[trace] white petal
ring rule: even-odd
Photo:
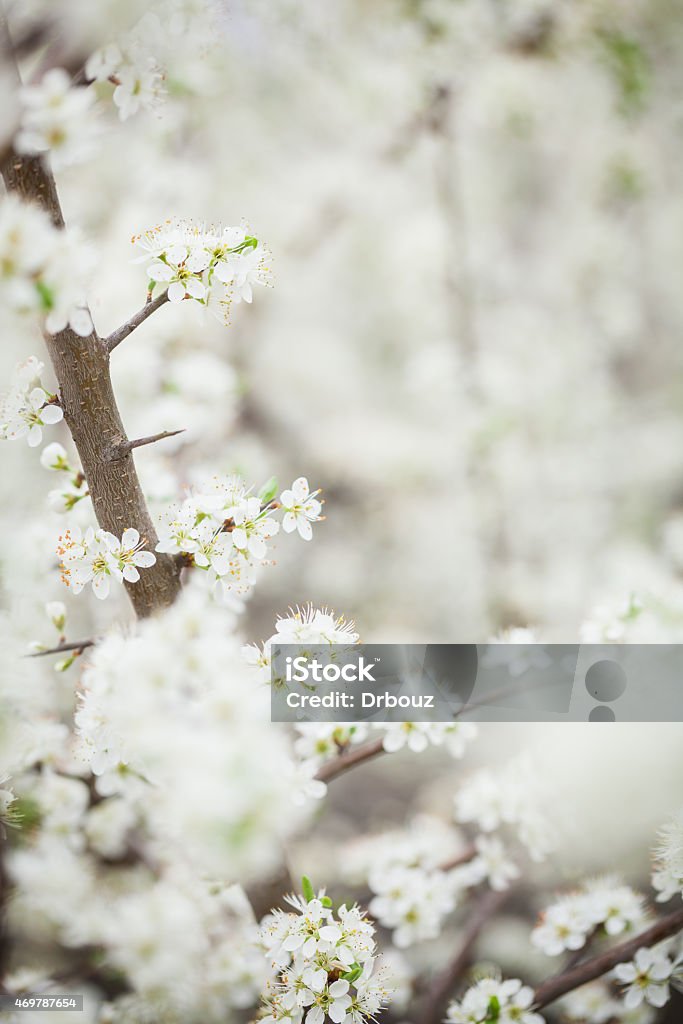
[[[641,1004],[643,997],[642,990],[632,985],[626,992],[624,996],[624,1007],[629,1010],[637,1008]]]
[[[296,499],[297,503],[302,504],[309,495],[309,487],[307,478],[301,477],[295,480],[292,486],[292,491]]]
[[[292,533],[297,527],[297,518],[293,512],[286,512],[282,521],[282,527],[285,533]]]
[[[261,537],[256,534],[252,534],[249,538],[248,547],[249,552],[255,557],[253,558],[262,559],[266,557],[267,549],[265,542],[262,537]]]
[[[187,247],[179,244],[172,246],[165,250],[165,256],[173,264],[177,265],[186,261],[188,255],[188,251]]]
[[[203,299],[206,294],[206,289],[203,283],[196,278],[189,278],[186,283],[186,287],[188,294],[197,299]]]
[[[169,285],[168,292],[168,297],[170,302],[176,304],[182,302],[185,297],[185,287],[181,282],[175,281]]]
[[[93,578],[92,588],[95,595],[98,599],[103,600],[108,596],[110,588],[110,579],[108,575],[100,575],[94,579]]]
[[[160,282],[170,281],[174,275],[172,268],[161,262],[156,262],[147,267],[147,273],[150,278],[155,281]]]
[[[134,548],[139,543],[140,538],[139,532],[133,528],[128,528],[123,532],[121,544],[123,548],[128,549]]]
[[[137,569],[132,565],[126,565],[123,570],[123,576],[126,581],[133,583],[139,581],[140,575]]]
[[[133,558],[134,564],[140,567],[147,568],[155,564],[156,560],[155,555],[149,551],[144,550],[136,552]]]
[[[41,411],[41,418],[44,424],[55,424],[59,422],[63,419],[63,411],[60,406],[54,405],[45,405]]]
[[[42,442],[42,431],[40,425],[34,424],[28,432],[28,445],[32,448],[37,447]]]
[[[312,529],[310,521],[303,516],[299,515],[297,518],[297,526],[300,536],[305,540],[311,540],[312,536]]]
[[[235,547],[241,550],[247,547],[247,535],[245,530],[240,527],[236,527],[231,533],[232,540]]]

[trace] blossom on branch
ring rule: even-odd
[[[659,842],[655,852],[655,869],[652,876],[652,883],[658,894],[656,898],[658,902],[666,902],[677,895],[683,896],[683,814],[679,814],[661,828],[659,838]]]
[[[144,252],[133,262],[146,262],[151,291],[158,284],[167,286],[168,301],[177,303],[190,299],[217,313],[224,320],[228,321],[231,304],[253,301],[253,285],[266,285],[271,281],[270,253],[263,243],[249,233],[246,226],[228,227],[198,224],[175,218],[133,237],[133,243]]]
[[[556,956],[566,950],[575,951],[584,947],[590,935],[599,929],[609,936],[616,936],[632,931],[643,924],[645,918],[643,898],[630,887],[614,877],[607,877],[590,881],[577,892],[569,894],[547,907],[542,914],[540,922],[533,931],[531,937],[532,944],[550,956]]]
[[[9,195],[0,202],[0,297],[8,312],[17,315],[37,314],[45,317],[45,327],[50,334],[57,334],[68,326],[79,336],[88,336],[92,330],[92,321],[85,306],[84,285],[91,258],[75,233],[55,228],[47,214],[39,208]]]
[[[335,915],[330,899],[323,894],[315,895],[308,880],[304,880],[305,895],[286,898],[295,913],[275,910],[262,921],[261,939],[266,955],[278,969],[277,977],[265,990],[259,1021],[263,1024],[285,1021],[289,1024],[323,1024],[328,1020],[336,1024],[362,1024],[366,1021],[373,1021],[390,994],[385,971],[376,952],[373,927],[358,906],[341,905]]]
[[[618,982],[627,987],[624,996],[625,1009],[635,1009],[645,1002],[654,1007],[660,1008],[666,1004],[670,998],[669,983],[678,965],[661,949],[640,948],[636,953],[632,962],[617,965],[614,970],[614,976]]]
[[[205,571],[222,597],[243,596],[254,586],[257,566],[267,558],[269,541],[279,532],[280,523],[276,517],[281,513],[281,506],[262,494],[256,496],[241,477],[234,476],[216,477],[208,484],[185,499],[179,507],[171,508],[164,513],[159,524],[159,541],[156,548],[158,552],[187,556],[188,562]],[[290,638],[292,644],[300,641]]]
[[[39,83],[22,87],[20,94],[22,109],[20,128],[14,141],[18,152],[26,154],[49,154],[53,168],[59,169],[87,157],[92,147],[93,123],[89,116],[95,97],[90,89],[74,86],[68,73],[63,68],[53,68],[47,71]]]
[[[56,424],[63,419],[63,411],[56,401],[56,396],[47,391],[40,383],[40,375],[45,365],[33,356],[17,367],[11,389],[5,398],[0,416],[0,437],[7,440],[17,440],[25,436],[30,447],[37,447],[42,442],[42,430],[44,426]]]
[[[446,1024],[484,1024],[491,1021],[508,1022],[516,1021],[520,1024],[544,1024],[544,1018],[532,1009],[534,992],[530,987],[524,986],[519,979],[499,980],[495,978],[483,978],[467,990],[462,999],[454,1001],[449,1005],[446,1018]]]
[[[155,564],[156,558],[152,552],[143,550],[145,543],[136,529],[129,528],[124,531],[120,541],[112,534],[102,529],[88,528],[84,535],[76,528],[60,536],[57,552],[61,559],[62,579],[77,595],[89,582],[96,597],[104,600],[109,594],[111,581],[135,583],[140,579],[139,568],[148,568]]]

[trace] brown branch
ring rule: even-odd
[[[79,455],[98,522],[101,527],[119,537],[127,527],[133,527],[148,540],[151,550],[156,546],[157,537],[130,452],[115,462],[110,457],[113,448],[127,439],[114,394],[109,371],[109,354],[106,345],[94,331],[84,339],[68,328],[55,335],[44,334],[44,339],[59,385],[61,405]],[[43,208],[57,229],[65,226],[54,177],[40,157],[19,155],[12,149],[2,164],[2,174],[7,190]],[[173,602],[180,590],[179,571],[171,555],[158,554],[154,565],[145,571],[138,582],[125,585],[137,616],[147,616]],[[4,13],[0,10],[0,54],[5,64],[18,75]]]
[[[460,853],[439,865],[439,870],[446,872],[468,863],[477,855],[477,849],[473,842],[464,848]]]
[[[110,353],[124,340],[141,324],[158,309],[168,301],[168,295],[166,291],[152,299],[150,294],[144,306],[125,323],[109,335],[104,341],[107,351]]]
[[[319,781],[328,782],[349,770],[356,765],[369,760],[383,753],[383,737],[381,736],[363,744],[353,747],[334,758],[324,763],[319,769],[315,777]]]
[[[145,437],[121,442],[113,448],[110,457],[115,460],[124,458],[127,455],[134,449],[157,442],[161,440],[175,436],[185,432],[186,428],[183,428],[171,431],[163,431],[159,433]]]
[[[632,960],[639,949],[643,947],[651,947],[683,930],[683,907],[658,921],[640,934],[588,960],[545,981],[536,989],[534,1004],[536,1008],[540,1009],[568,993],[607,973],[620,963]]]
[[[49,656],[72,651],[80,653],[86,649],[95,646],[98,641],[94,639],[87,639],[85,640],[63,643],[53,647],[33,652],[26,656],[32,658]]]
[[[442,1020],[448,1000],[462,974],[471,965],[473,948],[483,929],[509,896],[510,889],[501,892],[489,890],[483,895],[463,930],[461,943],[454,957],[436,977],[426,999],[421,1019],[421,1024],[438,1024]]]

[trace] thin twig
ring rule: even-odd
[[[477,855],[477,847],[472,843],[464,848],[461,852],[439,865],[439,870],[446,872],[468,863]]]
[[[165,291],[154,299],[149,297],[144,306],[125,323],[109,335],[104,341],[107,351],[110,353],[124,340],[141,324],[158,309],[168,301],[168,293]]]
[[[679,909],[660,920],[640,934],[604,952],[590,960],[584,962],[545,981],[536,989],[534,1004],[539,1010],[564,995],[605,974],[621,963],[632,959],[640,948],[653,946],[683,930],[683,909]]]
[[[116,445],[112,451],[112,458],[117,459],[124,458],[128,453],[134,449],[154,443],[158,441],[178,435],[186,431],[186,427],[171,431],[163,431],[159,433],[145,437],[132,440],[128,440]]]
[[[501,892],[489,890],[483,895],[470,918],[466,924],[462,933],[462,941],[455,955],[441,973],[437,975],[427,997],[420,1024],[437,1024],[442,1020],[448,999],[461,976],[471,963],[473,948],[484,927],[510,895],[510,889]]]
[[[65,652],[76,651],[80,653],[84,650],[93,646],[97,643],[97,639],[88,639],[84,640],[64,643],[62,643],[54,647],[34,652],[25,656],[33,658],[59,654]]]
[[[319,769],[315,777],[318,781],[328,782],[337,777],[356,765],[369,760],[383,753],[383,736],[354,747],[323,764]]]

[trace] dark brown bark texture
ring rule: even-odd
[[[135,527],[146,542],[147,548],[153,551],[158,539],[140,485],[131,452],[125,450],[127,439],[111,383],[107,345],[95,332],[84,338],[67,329],[56,335],[44,334],[45,343],[57,378],[62,409],[80,458],[99,525],[119,537],[126,528]],[[24,156],[11,152],[3,163],[2,174],[8,191],[42,207],[58,228],[63,228],[64,221],[54,179],[40,157]],[[180,589],[179,568],[170,555],[156,554],[156,565],[142,571],[138,583],[126,585],[136,615],[144,617],[173,603]]]

